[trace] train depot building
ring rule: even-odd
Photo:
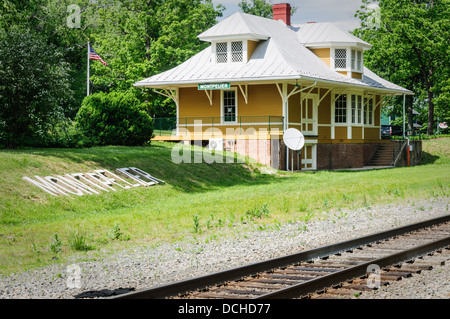
[[[263,164],[281,169],[307,170],[359,168],[371,165],[391,165],[391,160],[385,163],[377,162],[375,158],[383,148],[392,153],[391,141],[381,138],[381,110],[394,95],[409,95],[413,93],[380,77],[364,66],[364,52],[371,49],[371,45],[329,23],[309,23],[301,25],[292,25],[290,21],[290,4],[278,4],[273,6],[274,20],[237,12],[198,36],[200,40],[212,43],[209,47],[178,66],[172,69],[135,83],[135,86],[151,88],[156,92],[171,98],[176,104],[176,118],[171,119],[172,127],[163,127],[166,120],[154,119],[155,140],[213,143],[220,149],[233,151],[254,159]],[[296,128],[304,134],[305,145],[301,151],[289,154],[283,142],[283,133],[290,128]]]

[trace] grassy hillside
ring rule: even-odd
[[[257,164],[205,164],[175,164],[171,159],[172,144],[155,142],[149,147],[106,147],[87,149],[31,149],[0,152],[0,273],[6,274],[12,271],[19,271],[61,260],[74,253],[97,252],[103,249],[118,249],[131,245],[152,245],[165,240],[176,240],[201,234],[212,237],[220,231],[235,230],[243,225],[263,228],[281,222],[304,220],[346,207],[356,207],[374,205],[380,202],[391,202],[419,197],[448,196],[450,176],[450,138],[424,141],[424,165],[415,167],[361,172],[315,172],[262,174]],[[137,167],[165,181],[166,184],[87,196],[55,197],[22,180],[24,176],[53,176],[71,173],[84,173],[104,168],[112,171],[122,167]]]

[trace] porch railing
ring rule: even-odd
[[[205,117],[153,118],[154,136],[166,136],[201,133],[211,133],[219,131],[224,135],[226,135],[228,131],[240,135],[255,131],[256,132],[265,132],[269,134],[274,133],[283,133],[283,122],[284,118],[281,116],[229,116],[225,117]]]

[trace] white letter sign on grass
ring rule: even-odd
[[[119,188],[127,190],[136,187],[144,186],[145,187],[165,182],[156,178],[144,171],[140,169],[132,167],[133,168],[121,168],[116,170],[125,178],[123,178],[105,169],[97,170],[93,172],[67,174],[64,176],[58,175],[55,177],[51,176],[41,177],[36,175],[34,179],[27,177],[23,177],[24,180],[40,188],[46,192],[54,196],[70,196],[70,194],[78,196],[98,194],[102,191],[106,192],[115,191]]]

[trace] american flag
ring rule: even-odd
[[[94,50],[90,44],[89,47],[89,59],[98,60],[106,66],[107,64]]]

